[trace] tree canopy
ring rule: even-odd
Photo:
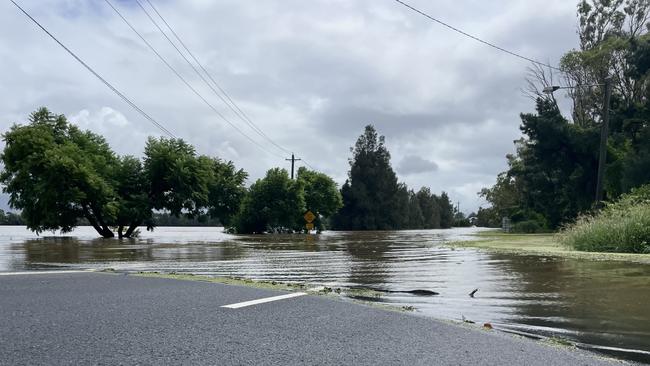
[[[155,225],[153,211],[165,210],[176,216],[183,215],[193,216],[207,213],[225,222],[233,215],[243,194],[246,175],[242,170],[236,170],[231,162],[225,163],[215,158],[197,155],[193,147],[179,139],[151,138],[147,141],[142,161],[132,156],[120,157],[113,152],[103,138],[89,131],[83,131],[68,122],[64,115],[54,115],[44,107],[31,114],[27,125],[15,125],[3,136],[6,145],[1,157],[4,167],[0,177],[5,192],[10,194],[9,205],[20,210],[28,228],[38,233],[51,230],[71,231],[83,217],[102,237],[113,237],[116,230],[119,237],[131,237],[139,225],[145,225],[151,230]]]
[[[479,192],[493,207],[479,211],[479,216],[495,225],[495,217],[509,217],[515,222],[534,221],[539,228],[555,229],[575,219],[578,215],[588,212],[594,207],[600,131],[603,113],[604,80],[609,76],[613,86],[610,108],[610,126],[604,186],[606,200],[614,200],[622,194],[650,181],[650,78],[650,37],[648,33],[650,2],[635,0],[583,0],[578,3],[577,13],[579,21],[578,34],[581,48],[566,53],[560,63],[566,85],[574,87],[567,92],[573,103],[570,120],[562,116],[555,99],[540,92],[536,94],[536,113],[525,113],[521,115],[523,139],[516,141],[516,153],[508,157],[509,169],[499,175],[495,185]],[[539,69],[537,74],[539,87],[547,86],[554,76]]]
[[[350,168],[347,180],[341,188],[343,207],[333,219],[334,228],[344,230],[383,230],[406,229],[443,228],[451,227],[453,223],[453,208],[446,193],[437,196],[431,193],[429,188],[423,188],[415,194],[404,183],[399,183],[390,163],[390,154],[385,145],[385,137],[378,134],[372,125],[368,125],[351,150],[353,157],[349,160]]]
[[[341,198],[335,182],[327,175],[301,167],[298,171],[297,180],[291,180],[287,171],[279,168],[270,169],[264,178],[257,180],[250,188],[244,198],[239,212],[234,221],[235,230],[240,233],[289,232],[301,232],[306,225],[303,216],[309,209],[316,215],[315,226],[319,231],[325,228],[323,220],[328,218],[335,213],[342,205]]]

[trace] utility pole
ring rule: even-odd
[[[603,199],[603,183],[607,151],[607,143],[609,131],[609,109],[612,87],[612,81],[610,76],[605,79],[605,93],[603,109],[600,144],[598,167],[596,191],[595,204],[597,208],[599,208]]]
[[[587,87],[602,86],[605,88],[605,92],[602,110],[602,118],[598,165],[596,189],[595,197],[594,208],[599,208],[602,206],[603,194],[603,184],[607,153],[607,143],[609,131],[609,112],[612,89],[612,77],[608,75],[605,79],[603,84],[583,85],[579,85],[566,87],[556,86],[550,86],[544,87],[543,92],[551,95],[555,91],[561,89],[568,89],[580,87]]]
[[[284,159],[287,161],[291,161],[291,178],[293,181],[294,177],[294,171],[295,161],[299,161],[302,159],[296,159],[293,153],[292,152],[291,159]]]

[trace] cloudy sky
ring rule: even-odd
[[[506,167],[504,155],[513,151],[512,141],[519,137],[519,112],[532,111],[533,103],[522,94],[528,63],[457,34],[411,11],[392,0],[150,0],[203,65],[244,112],[271,140],[342,183],[348,171],[349,150],[366,124],[372,123],[385,136],[399,179],[415,189],[429,185],[433,191],[447,191],[466,213],[485,203],[475,195],[479,188],[493,184],[496,175]],[[256,179],[273,166],[289,167],[285,153],[256,133],[223,104],[158,31],[134,0],[110,0],[165,59],[218,111],[210,109],[136,35],[103,0],[15,0],[96,71],[170,131],[195,145],[198,152],[234,161]],[[147,136],[159,136],[162,132],[127,105],[33,24],[8,1],[0,2],[0,131],[23,121],[40,105],[67,116],[78,125],[104,135],[118,154],[141,155]],[[407,0],[410,4],[459,28],[529,57],[556,65],[564,52],[577,46],[575,0],[438,0]],[[258,147],[218,116],[218,112],[263,148]]]

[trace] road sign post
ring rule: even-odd
[[[316,218],[316,215],[312,212],[309,209],[303,216],[306,222],[305,228],[306,226],[307,231],[313,230],[314,229],[314,225],[313,222]]]

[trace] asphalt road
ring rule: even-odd
[[[132,365],[297,365],[301,364],[340,365],[621,365],[619,361],[608,361],[586,352],[549,346],[541,343],[496,332],[479,330],[403,313],[394,312],[316,296],[303,296],[235,309],[223,308],[219,306],[283,294],[279,292],[210,283],[97,273],[53,274],[0,276],[0,365],[85,365],[89,364]]]

